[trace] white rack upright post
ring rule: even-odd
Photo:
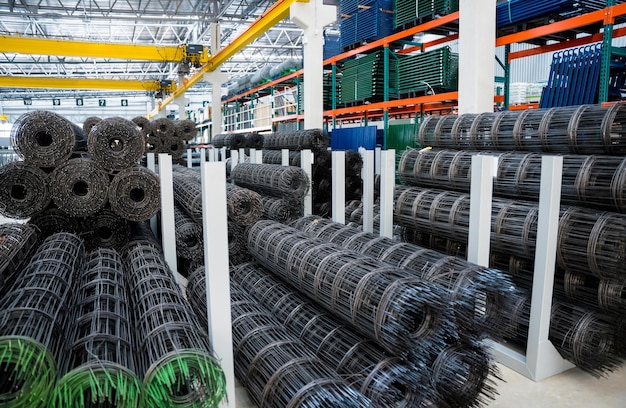
[[[256,163],[258,164],[262,164],[263,162],[263,152],[261,149],[257,149],[255,152],[256,159]]]
[[[153,171],[154,172],[156,172],[156,167],[155,154],[153,153],[147,153],[147,168]],[[150,219],[150,227],[154,236],[158,236],[157,216],[155,216]]]
[[[374,170],[376,175],[380,175],[381,173],[381,159],[382,149],[379,147],[375,147],[375,168]]]
[[[187,149],[187,166],[188,168],[192,168],[193,164],[192,157],[192,149]]]
[[[222,147],[221,149],[220,147],[220,161],[226,161],[226,154],[227,150],[226,147]]]
[[[225,171],[225,164],[221,162],[203,162],[201,166],[204,250],[207,303],[207,312],[210,342],[214,349],[226,378],[228,401],[221,402],[220,406],[236,408],[236,401],[233,348],[232,343],[232,319],[231,315],[228,249]]]
[[[231,171],[234,169],[239,162],[239,154],[237,150],[231,150],[230,153],[230,158],[231,162],[230,163]]]
[[[345,151],[334,151],[331,153],[332,171],[332,221],[345,224]]]
[[[287,149],[282,149],[281,152],[281,162],[282,166],[289,166],[290,164],[290,157],[289,150]]]
[[[257,159],[256,153],[256,149],[254,148],[250,148],[250,163],[255,164],[257,164],[256,158]]]
[[[484,267],[489,267],[491,223],[492,192],[493,190],[494,164],[497,160],[496,156],[482,155],[473,155],[471,159],[471,176],[470,209],[469,227],[467,257],[468,261]]]
[[[363,165],[361,175],[363,182],[363,194],[362,198],[363,208],[363,231],[373,233],[373,221],[374,215],[373,211],[374,201],[374,150],[367,150],[361,147],[359,151],[363,159]]]
[[[239,163],[244,163],[245,161],[246,154],[245,153],[245,148],[240,148],[239,151]]]
[[[314,161],[313,153],[310,149],[306,149],[301,151],[301,167],[307,175],[308,179],[309,186],[307,193],[304,198],[304,216],[312,215],[313,206],[312,203],[312,165]]]
[[[380,163],[381,167],[380,196],[380,228],[379,235],[389,238],[393,238],[393,219],[394,201],[395,179],[395,149],[381,151],[381,158]]]

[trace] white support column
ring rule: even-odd
[[[206,148],[202,148],[201,150],[200,148],[200,164],[201,164],[206,161],[207,161],[207,150]],[[209,149],[209,161],[214,161],[216,160],[212,159],[212,155],[214,158],[214,149]]]
[[[289,166],[290,164],[290,157],[289,150],[287,149],[282,149],[281,151],[282,155],[281,158],[281,162],[282,166]]]
[[[257,164],[256,157],[257,159],[256,153],[256,149],[254,148],[250,148],[250,163],[255,164]]]
[[[239,163],[244,163],[246,162],[245,157],[246,159],[245,148],[240,148],[239,151]]]
[[[165,260],[169,267],[173,272],[177,282],[181,287],[186,288],[188,280],[178,273],[177,266],[175,230],[174,203],[172,164],[172,157],[162,152],[159,156],[159,173],[161,196],[161,228],[162,246]]]
[[[174,104],[178,106],[178,111],[179,119],[182,120],[184,119],[185,108],[189,103],[190,101],[191,100],[183,95],[181,95],[173,99],[172,104]]]
[[[192,153],[192,149],[187,149],[187,166],[188,168],[192,168],[193,166]]]
[[[222,147],[220,150],[220,161],[226,161],[226,155],[227,151],[226,147]]]
[[[239,162],[239,152],[236,150],[231,150],[230,154],[231,164],[231,171],[236,167]]]
[[[212,141],[214,136],[223,132],[221,96],[221,86],[228,81],[229,77],[228,75],[219,71],[204,73],[203,80],[211,85],[211,125],[211,139]]]
[[[256,159],[256,163],[259,164],[263,164],[263,153],[261,149],[257,149],[255,153]]]
[[[379,147],[375,147],[375,173],[376,175],[380,175],[381,173],[381,159],[382,149]]]
[[[489,265],[491,222],[492,202],[493,182],[495,163],[498,159],[494,156],[484,155],[473,155],[471,159],[471,176],[470,209],[469,227],[467,257],[468,261],[481,266],[488,267]]]
[[[374,199],[374,150],[367,150],[363,148],[359,148],[359,151],[363,159],[363,165],[361,173],[361,177],[363,181],[363,194],[362,198],[363,208],[363,231],[373,233],[373,221],[374,215],[373,211]]]
[[[230,287],[228,259],[227,216],[226,203],[225,164],[221,162],[202,162],[201,167],[203,226],[204,252],[207,295],[207,311],[210,342],[226,378],[228,401],[221,402],[220,407],[236,408],[236,401],[233,348],[232,346],[232,322],[230,300]]]
[[[147,168],[153,171],[154,172],[156,172],[155,154],[153,153],[147,153]],[[150,219],[150,227],[155,237],[158,236],[157,216],[155,216]]]
[[[395,179],[395,149],[381,151],[381,183],[380,190],[380,228],[379,235],[391,238],[393,237],[393,219],[394,201]]]
[[[307,149],[301,151],[301,167],[307,175],[309,182],[309,186],[308,191],[304,198],[304,216],[312,215],[313,206],[312,203],[312,166],[314,159],[312,151]]]
[[[290,7],[290,20],[304,30],[303,40],[304,58],[303,66],[305,74],[304,85],[304,129],[323,128],[323,46],[324,42],[323,33],[323,27],[336,21],[336,6],[325,5],[322,0],[311,0],[305,3],[300,2],[293,3]]]
[[[493,62],[495,54],[496,14],[496,3],[492,0],[475,0],[471,1],[460,1],[459,46],[459,70],[459,114],[489,112],[493,111],[494,98],[495,66]]]
[[[331,153],[332,171],[331,177],[332,179],[332,221],[345,224],[345,151],[334,151]]]

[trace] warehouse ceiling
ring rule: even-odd
[[[210,48],[211,41],[210,26],[212,22],[220,22],[221,36],[220,48],[225,46],[248,28],[250,24],[275,2],[268,0],[75,0],[10,0],[0,4],[0,35],[14,35],[46,39],[168,46],[179,46],[185,44],[200,44]],[[179,63],[105,58],[65,57],[50,55],[30,55],[26,49],[23,53],[0,53],[0,76],[41,76],[71,78],[142,80],[179,80]],[[300,59],[302,54],[302,30],[288,20],[283,20],[220,67],[221,71],[229,74],[232,81],[267,64],[277,64],[291,58]],[[153,103],[152,95],[145,92],[89,91],[42,89],[0,88],[0,105],[8,116],[12,107],[25,98],[38,99],[68,98],[136,97],[143,101],[136,108],[145,113],[147,104]],[[207,84],[201,82],[186,94],[193,99],[207,99]]]

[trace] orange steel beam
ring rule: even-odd
[[[615,17],[626,14],[626,2],[618,5],[599,10],[543,26],[500,37],[496,39],[496,46],[501,46],[510,44],[524,42],[536,38],[553,34],[588,25],[596,22],[611,23]]]
[[[246,91],[226,99],[223,103],[233,102],[243,97],[254,93],[260,90],[277,85],[289,79],[294,78],[303,74],[303,69],[299,70],[266,83],[260,85],[250,89],[250,90]]]
[[[603,33],[597,33],[592,35],[548,45],[536,47],[531,49],[512,52],[509,55],[509,62],[515,59],[556,51],[602,41],[604,36]],[[626,35],[626,27],[613,30],[613,38],[621,37]]]
[[[451,35],[445,37],[428,42],[424,43],[420,46],[415,46],[406,48],[401,50],[396,53],[398,54],[407,54],[413,52],[427,49],[431,47],[452,41],[459,39],[459,33]]]
[[[458,100],[458,92],[449,92],[447,93],[443,93],[418,97],[395,100],[375,103],[353,107],[349,107],[326,111],[324,115],[335,116],[345,114],[377,110],[388,110],[388,109],[402,106],[415,105],[429,103],[440,102],[448,100]]]

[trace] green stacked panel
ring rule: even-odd
[[[332,109],[333,94],[332,93],[332,73],[325,73],[323,77],[323,101],[324,109]],[[335,92],[336,98],[338,104],[341,99],[341,74],[336,74]]]
[[[354,102],[377,100],[383,100],[385,90],[384,81],[385,70],[384,63],[384,51],[381,50],[357,59],[346,61],[343,68],[340,82],[341,90],[341,98],[339,99],[342,104]],[[394,95],[396,71],[396,60],[394,56],[391,56],[389,62],[390,96]]]
[[[389,125],[385,149],[395,149],[397,154],[402,154],[405,150],[416,147],[417,134],[418,124],[403,124],[399,125]]]
[[[459,10],[459,0],[394,0],[394,29],[404,25],[416,23],[422,18],[449,14]]]
[[[448,46],[431,51],[412,55],[399,56],[397,67],[397,89],[400,94],[405,94],[413,92],[418,93],[428,93],[453,90],[457,89],[458,79],[458,54],[452,53]]]

